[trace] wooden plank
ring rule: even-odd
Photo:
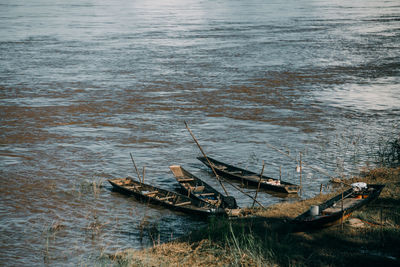
[[[341,201],[340,199],[336,204],[336,206],[334,207],[330,207],[322,211],[323,214],[330,214],[334,213],[339,212],[342,210]],[[344,199],[343,204],[343,209],[345,210],[353,206],[359,201],[362,199],[350,198],[346,198],[348,199]]]
[[[198,195],[202,196],[211,196],[215,194],[213,193],[205,193],[201,194]]]
[[[143,193],[143,195],[147,195],[146,196],[158,193],[158,191],[153,191],[149,192]]]
[[[215,168],[222,170],[226,170],[227,168],[227,166],[221,165],[217,165],[213,163],[212,162],[212,166]]]
[[[249,179],[255,179],[259,180],[261,178],[259,176],[253,175],[244,175],[243,178],[247,179],[251,178]],[[261,179],[262,182],[266,181],[264,180],[266,179]]]
[[[190,189],[191,191],[196,193],[204,191],[205,187],[206,186],[198,186],[194,187],[190,187]]]
[[[173,172],[174,176],[178,178],[179,177],[184,177],[184,175],[182,169],[180,165],[172,165],[169,167],[172,172]]]
[[[125,188],[132,190],[133,189],[138,189],[142,186],[125,186]]]
[[[175,197],[173,196],[169,196],[160,198],[158,199],[163,201],[166,200],[173,198]]]
[[[174,205],[177,206],[182,206],[191,204],[191,201],[187,201],[189,202],[184,202],[176,204]]]

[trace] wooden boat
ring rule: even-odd
[[[320,205],[312,207],[307,211],[295,218],[293,221],[297,230],[303,230],[321,228],[330,226],[339,223],[343,220],[347,219],[351,214],[354,211],[364,206],[379,197],[384,185],[372,184],[371,185],[367,185],[365,189],[357,190],[351,188],[343,192],[343,198],[341,193]]]
[[[260,174],[227,164],[209,157],[208,158],[218,175],[220,175],[226,178],[232,179],[240,181],[247,186],[249,185],[256,186],[260,183],[260,187],[273,191],[287,193],[296,193],[299,191],[300,187],[297,185],[286,182],[263,175],[260,182],[260,178]],[[204,157],[199,157],[197,158],[207,166],[211,168],[206,158]]]
[[[207,217],[211,215],[226,215],[225,210],[205,202],[190,198],[186,196],[173,192],[150,185],[138,182],[129,177],[125,178],[108,179],[108,180],[115,190],[127,195],[133,195],[138,199],[158,205],[166,207],[170,209],[204,217]]]
[[[231,196],[225,196],[206,183],[183,168],[178,165],[173,165],[169,167],[173,173],[176,179],[181,186],[184,192],[189,196],[198,200],[207,202],[218,207],[232,209],[237,209],[238,207],[235,198]]]

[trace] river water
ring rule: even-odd
[[[400,5],[398,1],[344,0],[323,1],[227,0],[210,1],[176,0],[163,1],[123,0],[38,0],[34,1],[4,0],[0,2],[0,139],[0,265],[32,266],[37,265],[94,265],[100,255],[131,247],[140,248],[175,238],[199,227],[205,223],[186,215],[143,204],[111,191],[106,178],[136,176],[130,158],[131,152],[140,169],[146,168],[145,181],[172,190],[177,187],[168,165],[179,164],[220,189],[210,173],[196,158],[200,153],[183,124],[186,120],[207,154],[215,158],[259,172],[264,160],[266,174],[278,177],[281,167],[282,179],[299,184],[296,163],[268,146],[272,145],[296,157],[302,152],[302,160],[333,175],[351,175],[375,160],[372,154],[377,148],[379,141],[399,131],[400,105]],[[314,196],[330,178],[309,168],[304,168],[302,175],[302,198]],[[283,198],[262,192],[257,199],[266,206],[294,198]],[[253,201],[227,185],[228,192],[236,197],[240,206],[249,206]],[[255,189],[243,189],[253,194]]]

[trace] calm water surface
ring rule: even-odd
[[[140,168],[146,166],[146,182],[173,190],[177,187],[168,165],[180,164],[220,189],[212,176],[195,158],[200,154],[183,124],[186,120],[208,154],[228,162],[257,171],[261,170],[263,159],[266,165],[266,174],[277,177],[282,166],[282,179],[295,183],[299,183],[299,176],[295,171],[296,164],[265,145],[271,144],[296,156],[303,151],[303,160],[334,175],[357,173],[361,167],[374,160],[370,153],[377,148],[379,139],[399,131],[400,105],[400,4],[396,1],[346,1],[342,0],[326,1],[213,1],[175,0],[169,1],[85,0],[57,1],[41,0],[33,1],[3,0],[0,4],[0,180],[0,265],[75,265],[96,263],[98,255],[132,247],[140,249],[159,241],[167,241],[205,224],[185,215],[143,204],[111,191],[106,179],[111,177],[136,176],[129,156],[131,152]],[[302,198],[317,195],[321,183],[326,184],[330,178],[305,167]],[[258,198],[264,205],[293,200],[274,196],[263,192]],[[228,191],[237,198],[240,206],[248,206],[253,202],[228,186]]]

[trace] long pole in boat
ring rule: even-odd
[[[231,183],[226,180],[224,181],[226,182],[237,190],[239,191],[245,195],[252,199],[264,209],[266,208],[258,201],[253,197],[247,193],[242,190],[232,183]]]
[[[230,196],[229,195],[227,191],[215,170],[212,164],[211,163],[203,150],[192,132],[189,127],[185,120],[184,124],[185,123],[186,128],[189,132],[195,142],[199,148],[201,152],[208,162],[213,172],[217,179],[224,191],[226,195],[226,196]]]
[[[341,230],[343,230],[343,223],[344,217],[343,219],[344,215],[344,202],[343,204],[344,198],[343,193],[342,191],[341,198],[341,216],[342,214],[341,219]]]
[[[205,153],[189,128],[186,122],[186,121],[184,122],[187,129],[191,135],[193,139],[208,162],[213,172],[217,179],[220,183],[226,194],[227,196],[228,194],[224,186],[223,185],[221,180],[212,165]],[[256,201],[261,207],[265,209],[265,208],[260,202],[256,200],[251,196],[233,184],[226,180],[224,181],[245,195]]]
[[[262,170],[260,175],[257,189],[254,199],[252,206],[252,208],[254,207],[258,193],[259,191],[262,178],[265,166],[264,161],[263,162]]]
[[[145,166],[143,166],[142,180],[142,183],[144,183],[145,173]]]
[[[303,190],[302,189],[302,154],[303,153],[299,152],[299,156],[300,160],[299,165],[300,169],[299,167],[300,177],[300,197],[301,195]]]
[[[132,161],[138,177],[139,183],[142,184],[142,180],[139,173],[138,169],[133,158],[132,154],[130,152],[130,156]]]

